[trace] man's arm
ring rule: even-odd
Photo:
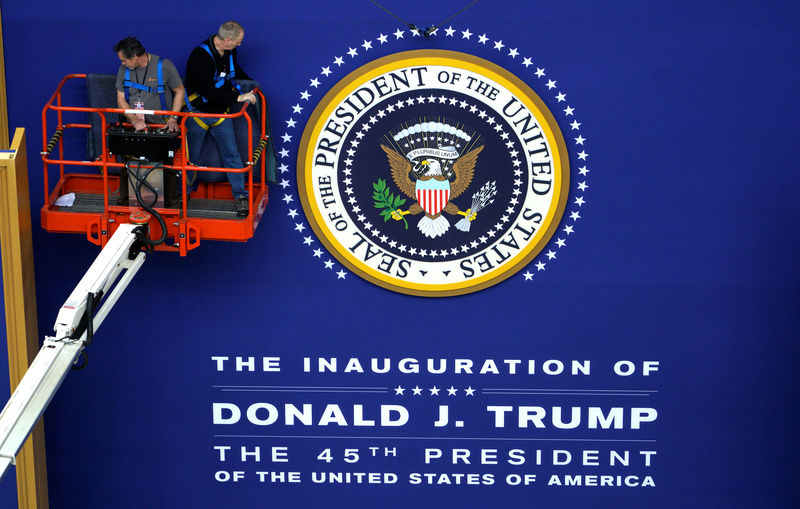
[[[238,61],[238,53],[236,49],[232,50],[235,74],[237,79],[248,80],[252,80],[252,78],[239,66]],[[242,102],[249,101],[253,104],[257,103],[256,102],[256,97],[254,92],[251,91],[244,94],[240,94],[237,99],[237,102]]]
[[[185,89],[181,80],[180,76],[171,60],[163,58],[163,68],[165,79],[165,83],[173,92],[173,101],[170,110],[174,112],[180,112],[183,106],[185,95]],[[171,131],[178,131],[178,119],[171,117],[166,121],[166,127]]]
[[[171,107],[171,111],[178,112],[181,110],[184,102],[185,94],[185,89],[182,84],[176,88],[172,88],[173,92],[173,102]],[[178,120],[174,117],[170,117],[166,124],[167,128],[171,131],[178,131]]]
[[[139,118],[134,114],[126,113],[125,116],[129,120],[136,130],[143,130],[146,128],[144,119]],[[117,90],[117,104],[119,108],[127,110],[132,109],[125,99],[125,95],[124,92]]]

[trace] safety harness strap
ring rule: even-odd
[[[165,93],[165,86],[163,76],[163,64],[161,59],[159,58],[157,65],[157,86],[153,87],[147,86],[130,80],[130,69],[126,67],[123,83],[125,99],[130,105],[130,96],[129,91],[131,88],[149,93],[158,94],[161,106],[161,110],[166,110]]]
[[[222,123],[226,118],[218,118],[214,123],[210,124],[207,123],[208,118],[195,117],[191,118],[201,127],[205,130],[207,130],[212,127],[214,127]]]
[[[194,113],[200,111],[195,108],[191,106],[191,102],[199,98],[205,102],[205,100],[197,93],[195,93],[190,95],[186,96],[185,101],[187,110]],[[209,125],[204,121],[205,119],[197,117],[192,117],[198,124],[206,130],[210,127],[213,127],[223,122],[226,118],[220,118],[215,122],[213,124]],[[226,113],[228,112],[226,109]]]
[[[228,72],[220,71],[217,67],[216,60],[212,51],[208,44],[203,43],[198,46],[209,54],[215,67],[213,80],[215,88],[220,88],[228,83],[240,93],[242,92],[241,86],[233,80],[235,77],[235,69],[233,57],[233,53],[229,53]],[[196,93],[186,98],[187,107],[190,111],[194,111],[189,103],[198,97],[203,104],[209,102],[206,98],[198,93]]]

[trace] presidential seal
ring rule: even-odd
[[[501,67],[471,55],[444,50],[424,50],[394,54],[369,63],[345,77],[320,102],[308,121],[298,151],[298,191],[307,217],[318,238],[337,259],[359,276],[390,290],[421,296],[447,296],[472,292],[500,282],[526,265],[541,251],[559,225],[566,203],[569,186],[569,166],[566,144],[555,120],[541,99],[526,84]]]

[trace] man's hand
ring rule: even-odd
[[[146,124],[144,120],[139,118],[135,118],[131,120],[131,122],[136,131],[139,131],[146,130]]]
[[[176,118],[172,117],[171,116],[167,122],[166,121],[166,126],[168,130],[174,132],[178,131],[178,123]]]
[[[252,92],[248,92],[238,96],[237,101],[239,102],[243,102],[248,101],[253,104],[257,103],[256,102],[256,98],[254,93]]]

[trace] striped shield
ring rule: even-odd
[[[441,181],[431,178],[426,180],[418,179],[415,186],[417,200],[421,206],[429,215],[434,216],[440,213],[449,200],[450,194],[450,181],[445,179]]]

